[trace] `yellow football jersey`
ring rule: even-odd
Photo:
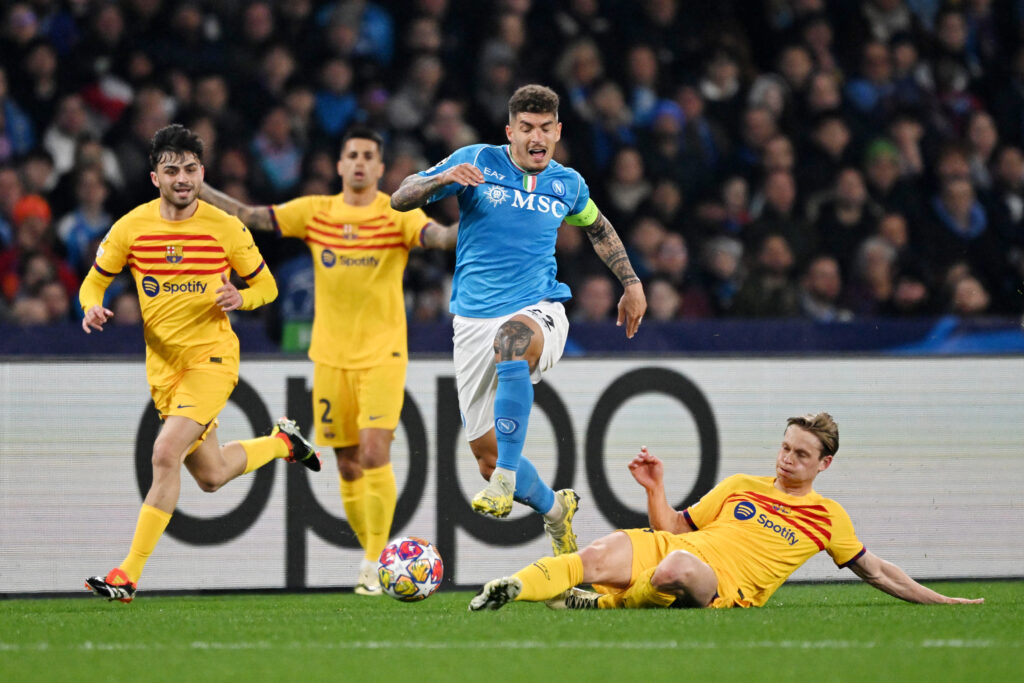
[[[233,269],[248,281],[265,269],[265,263],[250,233],[238,219],[202,201],[192,217],[179,221],[167,221],[159,215],[159,198],[139,206],[115,222],[98,249],[94,268],[102,275],[110,277],[119,273],[126,264],[130,267],[138,290],[147,350],[147,374],[151,384],[163,384],[184,368],[211,357],[238,358],[239,343],[226,314],[215,304],[216,290],[222,286],[221,273]]]
[[[846,566],[864,553],[864,547],[857,538],[850,517],[839,504],[812,491],[805,496],[791,496],[774,488],[774,478],[739,474],[728,477],[683,513],[687,520],[697,531],[681,536],[702,554],[716,571],[727,573],[739,590],[739,596],[729,596],[744,606],[762,606],[781,584],[798,568],[819,551],[826,550],[839,567]]]
[[[342,194],[306,196],[270,208],[276,227],[283,236],[303,239],[312,252],[315,271],[315,310],[309,356],[311,360],[336,367],[354,369],[407,362],[407,330],[402,280],[410,249],[421,245],[421,232],[430,220],[421,209],[401,213],[390,208],[390,196],[380,191],[373,202],[365,207],[345,204]]]

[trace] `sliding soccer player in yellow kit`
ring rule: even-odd
[[[337,170],[343,181],[341,194],[304,196],[276,206],[247,205],[209,186],[203,187],[202,198],[240,218],[250,229],[271,231],[305,241],[313,256],[315,279],[315,311],[309,357],[314,363],[313,400],[317,443],[334,447],[340,475],[340,491],[346,518],[365,552],[354,591],[359,595],[381,596],[376,567],[378,556],[387,543],[397,500],[397,486],[390,458],[390,446],[401,415],[408,358],[406,319],[402,280],[410,249],[417,247],[454,249],[458,226],[442,226],[431,221],[423,211],[399,212],[390,207],[390,197],[377,188],[384,171],[381,135],[366,127],[353,127],[343,137]]]
[[[492,580],[470,601],[470,611],[497,609],[511,601],[543,601],[555,609],[682,607],[761,607],[794,571],[820,551],[826,551],[839,567],[847,567],[871,586],[905,601],[928,604],[980,603],[984,600],[947,597],[916,582],[901,569],[868,551],[857,538],[849,516],[839,504],[816,493],[812,487],[815,477],[831,465],[839,444],[838,426],[827,412],[790,417],[775,463],[775,477],[735,474],[717,485],[697,503],[680,512],[671,508],[665,496],[662,462],[644,449],[629,464],[632,475],[646,489],[650,528],[621,530],[598,540],[578,553],[541,559],[511,576]],[[596,591],[578,590],[577,583],[593,583]]]
[[[152,139],[149,157],[152,183],[159,189],[159,198],[137,207],[115,223],[97,250],[96,260],[80,290],[84,332],[99,331],[114,313],[102,306],[105,289],[126,264],[131,268],[139,294],[147,352],[146,367],[152,398],[164,424],[153,446],[153,481],[142,505],[130,549],[124,560],[106,575],[88,578],[85,585],[98,596],[127,603],[133,599],[144,566],[170,520],[179,497],[182,463],[204,491],[215,491],[234,478],[257,469],[278,457],[297,461],[314,471],[320,470],[319,456],[292,420],[281,418],[270,435],[220,446],[216,436],[217,416],[226,404],[239,378],[239,343],[226,314],[235,309],[252,310],[276,299],[277,286],[248,230],[238,220],[198,199],[204,175],[202,141],[188,129],[176,124],[160,129]],[[239,291],[229,280],[230,270],[237,271],[249,286]]]

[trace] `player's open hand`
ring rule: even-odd
[[[485,179],[482,171],[471,163],[462,163],[444,172],[444,178],[447,184],[456,183],[462,186],[471,186],[475,187],[484,183]]]
[[[92,329],[99,331],[103,330],[103,325],[114,315],[111,310],[98,305],[94,305],[87,310],[82,321],[82,328],[87,334],[91,334]]]
[[[646,298],[642,286],[638,281],[625,287],[624,292],[618,304],[618,315],[616,325],[621,327],[625,322],[626,328],[626,336],[631,339],[637,332],[647,307]]]
[[[221,311],[226,312],[238,309],[242,304],[242,297],[239,291],[230,281],[227,270],[221,273],[221,280],[224,285],[216,290],[217,296],[215,303],[219,307]]]
[[[661,460],[649,453],[646,446],[642,446],[640,452],[628,465],[629,470],[634,478],[640,485],[649,490],[661,487],[663,483],[664,468]]]
[[[963,598],[955,597],[946,597],[946,604],[982,604],[985,602],[984,598],[972,599]]]

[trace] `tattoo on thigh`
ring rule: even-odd
[[[495,339],[494,350],[502,361],[511,360],[517,357],[522,357],[526,352],[532,340],[534,333],[527,325],[519,321],[508,321],[501,326]]]

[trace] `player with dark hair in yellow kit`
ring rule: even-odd
[[[97,250],[96,260],[80,289],[84,332],[99,331],[114,314],[102,305],[105,289],[126,264],[131,268],[139,294],[147,352],[146,369],[154,404],[165,422],[153,447],[153,481],[142,506],[129,553],[108,575],[88,578],[85,586],[99,596],[128,603],[133,599],[143,567],[170,520],[179,497],[182,462],[204,491],[214,491],[236,477],[254,470],[279,457],[297,461],[317,472],[320,468],[319,456],[291,419],[278,420],[271,435],[219,446],[216,434],[217,416],[226,404],[239,378],[239,343],[226,313],[234,309],[252,310],[277,298],[277,286],[248,230],[237,219],[198,199],[204,175],[202,140],[177,123],[159,130],[152,140],[150,153],[151,179],[161,196],[132,210],[114,224]],[[249,285],[240,291],[228,279],[232,269]]]
[[[343,181],[341,194],[303,196],[275,206],[249,206],[209,186],[204,186],[202,198],[236,216],[253,230],[277,231],[281,236],[302,239],[312,252],[315,276],[315,311],[309,357],[314,362],[313,407],[316,423],[316,443],[334,447],[340,475],[340,491],[346,517],[365,552],[354,591],[359,595],[381,596],[376,567],[378,556],[387,543],[397,500],[397,486],[390,458],[390,446],[401,415],[408,358],[405,304],[402,283],[410,249],[417,247],[454,249],[458,226],[440,226],[422,211],[400,212],[390,208],[390,197],[377,188],[384,171],[382,139],[375,131],[361,126],[349,129],[343,137],[337,170]]]

